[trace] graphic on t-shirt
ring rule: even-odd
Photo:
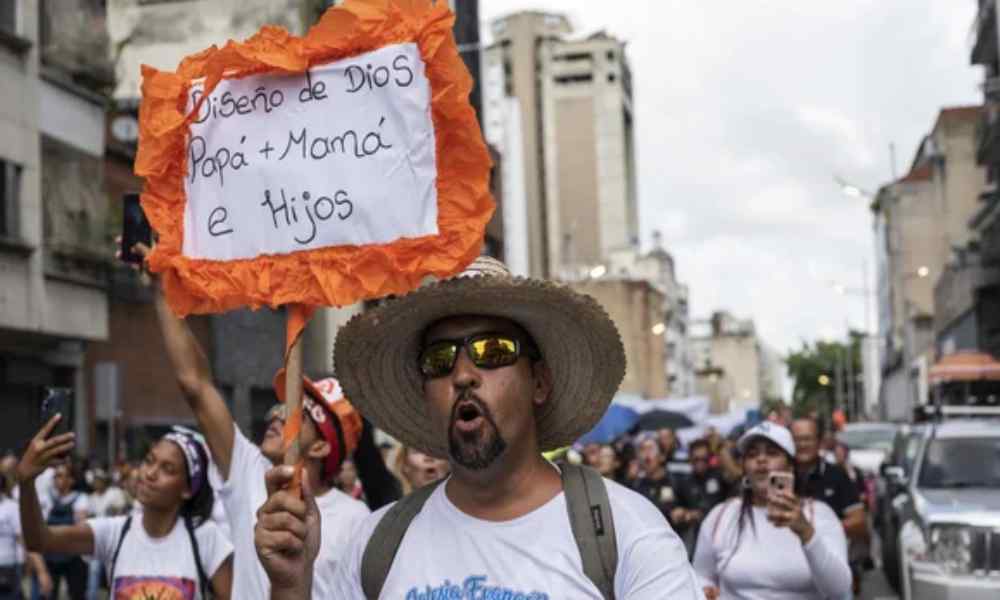
[[[177,577],[131,576],[115,577],[115,589],[114,600],[194,600],[196,587],[194,581],[190,579]]]
[[[481,575],[467,577],[461,585],[453,584],[449,579],[437,587],[425,586],[421,589],[413,586],[407,593],[404,600],[473,600],[498,599],[549,600],[548,594],[539,591],[527,592],[521,592],[501,586],[489,584],[487,576]]]

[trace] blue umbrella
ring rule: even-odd
[[[639,419],[639,414],[633,409],[617,404],[612,404],[598,423],[592,430],[579,439],[579,443],[583,445],[593,443],[605,444],[611,442],[633,427]]]

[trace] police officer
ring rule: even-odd
[[[676,527],[673,518],[678,501],[673,479],[666,467],[666,457],[657,439],[652,436],[647,436],[639,443],[639,459],[643,475],[637,481],[634,486],[635,491],[646,497],[656,506],[672,525]]]
[[[691,475],[680,480],[677,485],[678,507],[673,510],[673,520],[677,528],[684,532],[682,536],[688,544],[689,550],[693,552],[694,542],[697,538],[701,522],[711,509],[729,497],[730,487],[720,470],[709,466],[710,454],[709,442],[705,439],[699,439],[690,443],[688,452],[691,469]]]

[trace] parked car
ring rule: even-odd
[[[908,477],[910,476],[926,431],[926,425],[902,425],[897,431],[890,452],[879,469],[883,476],[879,480],[877,505],[874,522],[880,534],[882,567],[887,579],[892,587],[898,591],[900,586],[899,576],[900,570],[897,542],[900,528],[899,515],[893,511],[892,501],[903,492]],[[893,476],[886,476],[887,470]]]
[[[858,422],[847,424],[837,435],[837,440],[850,448],[849,461],[852,467],[859,473],[863,483],[863,499],[870,514],[876,515],[878,511],[878,498],[885,492],[880,477],[880,467],[891,450],[899,424],[884,422]]]
[[[896,546],[898,557],[901,600],[994,600],[1000,597],[1000,421],[989,419],[969,420],[963,419],[929,424],[917,434],[915,443],[916,453],[910,472],[905,471],[903,465],[887,465],[884,469],[885,476],[898,486],[899,493],[891,499],[892,519],[899,524]]]

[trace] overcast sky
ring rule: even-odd
[[[658,229],[677,264],[679,278],[690,286],[692,316],[703,317],[720,308],[753,319],[766,342],[784,352],[806,340],[844,334],[846,322],[859,329],[865,325],[863,298],[837,296],[830,281],[860,288],[866,258],[874,281],[872,221],[865,202],[844,196],[833,182],[834,173],[872,191],[890,178],[889,143],[896,143],[898,172],[903,175],[922,136],[928,132],[941,106],[979,103],[980,70],[968,65],[976,0],[756,0],[748,3],[725,0],[620,0],[612,3],[571,0],[480,0],[484,34],[491,19],[524,8],[566,13],[582,36],[602,28],[626,41],[634,77],[641,231],[645,249]]]

